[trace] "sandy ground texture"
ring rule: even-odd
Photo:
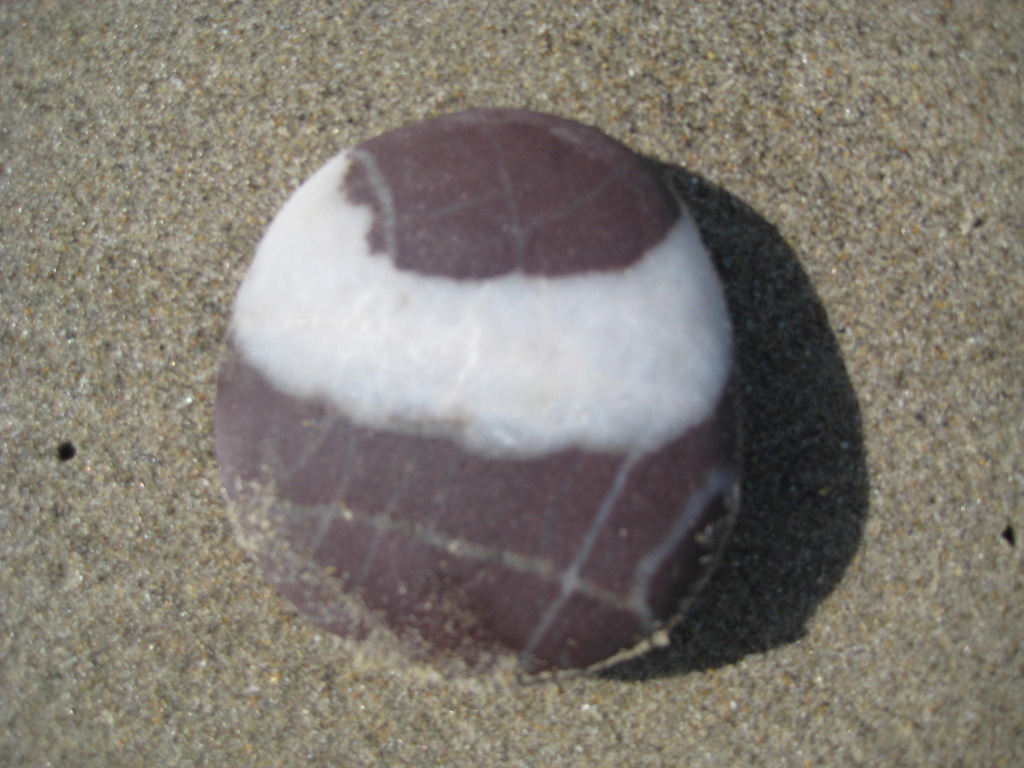
[[[583,2],[52,2],[0,3],[0,764],[7,766],[429,766],[686,766],[1021,765],[1024,760],[1024,296],[1024,4],[1013,2]],[[339,148],[427,116],[486,104],[530,107],[591,123],[662,163],[695,212],[725,279],[744,373],[745,506],[723,565],[667,648],[599,675],[530,684],[502,677],[457,679],[323,634],[274,593],[236,543],[221,495],[211,433],[215,374],[234,292],[267,221],[293,188]]]

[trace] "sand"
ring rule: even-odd
[[[0,4],[0,762],[12,766],[244,765],[661,766],[1019,765],[1024,757],[1024,214],[1024,5],[1010,2],[547,2],[181,3],[147,0],[132,3],[12,2]],[[235,541],[220,490],[210,425],[216,369],[233,295],[266,223],[295,186],[339,149],[410,121],[471,106],[526,106],[589,122],[663,164],[694,211],[726,283],[744,374],[744,509],[720,569],[666,648],[598,675],[530,683],[499,676],[458,678],[323,634],[274,593]]]

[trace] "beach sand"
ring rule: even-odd
[[[1024,5],[1008,2],[535,2],[144,2],[11,2],[0,4],[0,764],[7,766],[685,766],[1020,765],[1024,754],[1024,156]],[[667,647],[601,674],[540,683],[499,676],[453,677],[323,633],[274,593],[233,537],[213,455],[212,412],[216,372],[233,296],[267,222],[298,183],[343,147],[424,117],[476,106],[532,107],[592,124],[662,164],[695,214],[725,281],[744,379],[744,507],[721,567]]]

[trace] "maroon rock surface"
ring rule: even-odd
[[[550,115],[516,109],[472,110],[400,128],[360,144],[343,186],[352,203],[372,205],[377,217],[369,239],[373,251],[390,255],[400,268],[422,273],[463,278],[490,278],[513,271],[554,276],[599,269],[621,269],[635,262],[649,248],[661,240],[680,215],[680,206],[665,184],[638,155],[594,128]],[[387,186],[374,183],[375,178],[386,178]]]

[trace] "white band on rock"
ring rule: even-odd
[[[555,277],[509,274],[485,280],[459,280],[399,270],[385,254],[370,254],[366,236],[373,221],[370,207],[350,205],[341,189],[350,157],[344,152],[328,162],[295,192],[269,227],[237,296],[232,331],[240,353],[282,392],[301,398],[324,397],[357,423],[382,429],[414,425],[423,432],[454,438],[468,449],[490,455],[531,457],[575,446],[591,451],[625,453],[654,450],[711,416],[726,384],[731,360],[730,328],[724,299],[706,250],[692,221],[684,214],[665,239],[628,269]]]

